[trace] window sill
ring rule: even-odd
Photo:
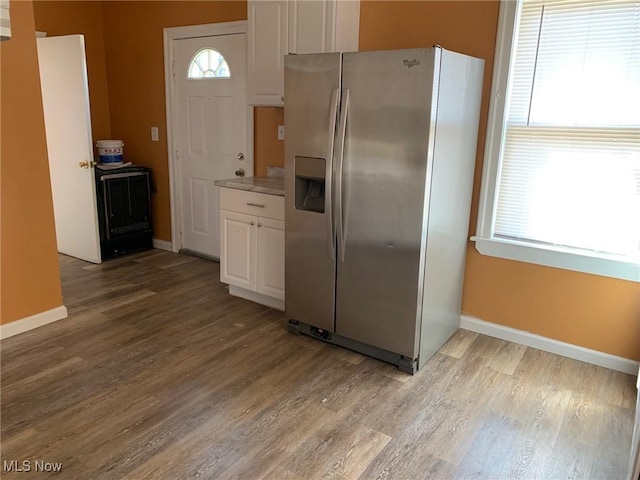
[[[611,255],[593,253],[575,249],[537,245],[509,240],[474,237],[470,239],[475,242],[476,249],[483,255],[570,270],[620,279],[636,282],[640,282],[640,262],[634,262],[628,258],[622,258]]]

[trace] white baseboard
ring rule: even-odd
[[[478,333],[545,351],[614,370],[634,375],[638,374],[639,362],[617,356],[552,339],[509,327],[484,321],[467,315],[461,315],[461,328]]]
[[[252,291],[239,287],[233,285],[229,285],[229,294],[249,300],[269,307],[275,309],[279,310],[284,311],[284,300],[282,300],[271,297]]]
[[[153,247],[159,249],[170,251],[173,251],[172,244],[171,242],[166,241],[154,238],[153,239]]]
[[[18,320],[0,325],[0,339],[4,339],[39,327],[68,317],[67,308],[63,305],[53,309],[43,312]]]

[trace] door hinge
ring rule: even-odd
[[[175,65],[175,60],[172,60],[172,64],[171,68],[173,81],[174,85],[176,84]]]

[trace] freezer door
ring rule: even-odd
[[[290,55],[285,57],[285,235],[285,314],[291,319],[300,321],[330,332],[334,332],[335,294],[335,236],[332,203],[333,154],[336,125],[338,115],[341,62],[341,53],[307,55]]]
[[[342,219],[338,229],[336,332],[346,337],[415,359],[418,353],[426,227],[426,206],[428,195],[435,111],[434,88],[436,74],[434,64],[440,49],[413,49],[409,50],[350,53],[343,54],[342,86],[344,99],[348,94],[344,155],[338,156],[336,177],[343,188],[336,195],[337,216]]]

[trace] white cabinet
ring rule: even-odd
[[[329,0],[289,0],[288,34],[288,52],[298,54],[351,51],[357,51],[358,47],[359,25],[359,1]]]
[[[279,299],[284,300],[284,246],[285,242],[284,233],[284,222],[275,220],[258,217],[257,220],[258,233],[257,244],[257,270],[256,274],[257,282],[256,290],[260,293]]]
[[[284,309],[284,198],[282,197],[225,188],[220,190],[221,253],[220,258],[221,263],[220,276],[221,281],[230,285],[229,293],[276,308]]]
[[[221,228],[221,281],[252,290],[256,290],[256,248],[257,240],[255,231],[256,217],[229,211],[220,210]]]
[[[287,1],[252,0],[248,2],[248,92],[248,103],[254,105],[283,105],[284,96],[284,55],[288,54],[287,45],[287,30],[288,8]]]
[[[342,51],[357,51],[358,47],[360,5],[358,0],[284,0],[278,1],[248,0],[249,45],[248,66],[248,98],[251,105],[283,106],[284,102],[284,55],[291,53],[303,54]]]

